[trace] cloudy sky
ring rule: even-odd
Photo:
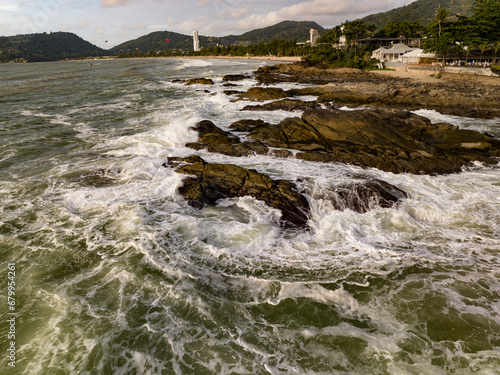
[[[248,1],[244,0],[0,0],[0,35],[12,35],[39,32],[48,32],[63,31],[72,32],[101,47],[108,48],[151,32],[167,30],[192,35],[193,29],[198,29],[201,35],[210,36],[238,35],[257,28],[269,26],[285,20],[303,20],[314,21],[324,27],[329,28],[346,21],[409,4],[414,0],[252,0]]]

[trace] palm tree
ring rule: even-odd
[[[483,57],[484,52],[490,48],[490,43],[487,41],[485,41],[478,46],[481,51],[481,54],[479,62],[481,62]]]
[[[450,13],[449,12],[446,8],[442,8],[440,7],[437,11],[436,15],[435,20],[438,24],[439,29],[438,34],[439,39],[441,36],[442,28],[442,24],[447,18]]]
[[[498,42],[495,42],[493,46],[494,54],[494,59],[493,63],[496,63],[497,61],[497,55],[500,50],[500,41],[496,41]]]

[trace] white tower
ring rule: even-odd
[[[314,29],[310,29],[310,43],[311,45],[315,45],[316,42],[319,37],[319,35],[318,31]]]
[[[194,51],[200,51],[199,38],[198,34],[198,30],[194,30],[193,33],[193,45]]]

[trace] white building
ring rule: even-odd
[[[200,46],[199,41],[198,30],[194,30],[193,33],[193,47],[194,51],[200,51]]]
[[[382,62],[403,62],[402,59],[403,55],[412,51],[416,49],[407,46],[403,43],[399,43],[389,47],[382,47],[372,52],[372,58],[377,59]]]
[[[416,49],[407,53],[402,56],[402,62],[406,64],[412,64],[431,63],[435,58],[435,54],[433,53],[426,53],[421,49]]]
[[[315,45],[316,42],[319,37],[319,35],[318,31],[314,29],[310,29],[310,43],[311,45]]]

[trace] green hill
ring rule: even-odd
[[[108,52],[86,41],[74,34],[63,32],[57,32],[53,33],[47,33],[20,35],[4,37],[0,37],[0,61],[4,62],[15,61],[51,61],[69,58],[81,58],[91,56],[99,56],[106,55]]]
[[[309,21],[283,21],[275,25],[250,31],[238,36],[231,35],[223,38],[228,44],[232,44],[248,42],[253,43],[268,43],[275,39],[292,40],[296,39],[299,42],[309,40],[310,34],[310,29],[316,29],[321,34],[325,29],[315,22]]]
[[[139,51],[140,52],[146,52],[154,50],[163,50],[168,49],[170,50],[181,49],[185,50],[192,49],[193,45],[192,36],[185,35],[168,31],[157,31],[159,32],[154,32],[136,39],[125,42],[110,49],[110,52],[114,53]]]
[[[446,7],[449,11],[451,7],[451,14],[455,15],[459,14],[464,15],[470,15],[471,7],[475,0],[418,0],[408,5],[393,9],[389,11],[370,15],[361,19],[363,21],[368,24],[374,24],[378,30],[390,21],[404,21],[411,22],[420,21],[420,25],[427,26],[435,16],[436,12],[439,7]]]
[[[226,46],[230,44],[234,45],[256,43],[267,43],[273,40],[278,39],[304,41],[309,40],[309,33],[311,28],[317,29],[320,34],[324,31],[324,28],[314,22],[304,21],[284,21],[275,25],[264,28],[253,30],[240,35],[232,35],[221,37],[209,37],[200,35],[200,46],[207,48],[219,45]],[[185,35],[168,31],[158,31],[121,44],[111,49],[111,53],[132,52],[147,52],[157,50],[172,50],[181,49],[187,51],[192,51],[193,47],[193,39],[191,35]]]

